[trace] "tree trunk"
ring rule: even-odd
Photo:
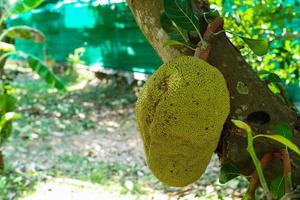
[[[4,158],[3,153],[1,147],[0,149],[0,171],[4,169]]]
[[[288,123],[294,132],[292,141],[300,147],[300,121],[297,117],[296,113],[286,105],[283,100],[269,90],[267,86],[255,73],[242,57],[238,49],[234,47],[225,34],[219,34],[213,38],[212,51],[208,60],[209,63],[219,69],[223,74],[227,82],[230,93],[231,103],[231,112],[224,126],[223,132],[217,150],[222,165],[230,162],[239,168],[242,174],[249,175],[255,170],[254,166],[247,150],[247,138],[245,133],[232,124],[231,119],[237,119],[242,120],[250,124],[255,133],[266,134],[274,133],[276,125],[281,122]],[[164,41],[169,38],[161,27],[159,19],[163,5],[162,0],[128,0],[129,5],[139,26],[148,40],[164,62],[180,55],[192,55],[193,53],[183,48],[163,47]],[[261,139],[257,139],[255,143],[255,149],[260,158],[267,152],[274,151],[282,147],[276,141]],[[300,157],[291,151],[293,183],[300,186]],[[266,168],[265,173],[269,181],[282,173],[282,161],[276,160]],[[193,5],[198,11],[207,9],[208,2],[201,0],[194,0]]]

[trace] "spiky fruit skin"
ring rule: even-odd
[[[174,59],[169,62],[162,65],[147,81],[142,92],[139,97],[136,106],[136,115],[138,128],[142,138],[148,165],[153,173],[159,180],[168,185],[175,186],[185,186],[197,180],[204,172],[218,143],[224,123],[229,113],[230,107],[230,100],[226,82],[220,71],[203,60],[193,57],[187,56],[183,56]]]

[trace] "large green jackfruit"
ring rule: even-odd
[[[188,56],[184,56],[173,59],[169,62],[162,65],[147,81],[142,92],[139,97],[136,106],[136,113],[138,128],[142,138],[149,168],[158,179],[164,183],[173,186],[185,186],[197,180],[204,172],[218,143],[224,123],[229,113],[230,107],[230,100],[226,82],[219,70],[200,59]]]

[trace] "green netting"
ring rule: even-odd
[[[59,61],[65,61],[69,54],[73,53],[76,48],[82,47],[86,50],[82,58],[85,63],[89,65],[97,64],[101,66],[122,70],[126,70],[138,72],[153,73],[157,67],[161,65],[162,62],[139,29],[130,11],[125,2],[101,1],[72,1],[71,3],[61,2],[54,4],[48,4],[43,7],[21,15],[12,17],[8,22],[8,26],[26,25],[37,28],[43,32],[46,36],[47,40],[44,44],[36,44],[32,42],[23,40],[17,40],[16,45],[17,49],[33,54],[43,59],[47,55]]]

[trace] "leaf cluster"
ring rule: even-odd
[[[259,74],[262,70],[277,74],[282,80],[283,85],[286,89],[290,83],[299,85],[299,67],[300,45],[299,34],[300,4],[298,0],[285,1],[277,0],[256,1],[252,0],[245,1],[239,0],[234,1],[230,0],[211,0],[210,3],[222,10],[222,16],[224,16],[225,24],[225,29],[231,32],[232,31],[243,34],[247,37],[252,36],[255,38],[263,37],[268,39],[269,47],[268,53],[262,57],[258,57],[252,54],[251,50],[246,46],[245,46],[243,41],[236,37],[232,37],[231,39],[235,45],[239,47],[242,54],[248,62]]]
[[[5,66],[7,59],[11,56],[17,56],[21,57],[27,61],[29,67],[48,83],[56,88],[61,91],[66,91],[65,85],[43,62],[34,56],[30,55],[25,52],[20,52],[16,50],[15,46],[8,41],[16,39],[29,40],[38,43],[43,43],[46,39],[43,33],[36,29],[31,27],[25,26],[17,26],[6,29],[4,28],[4,24],[8,17],[15,14],[20,14],[26,12],[35,8],[39,6],[44,0],[18,0],[14,5],[9,8],[6,8],[4,13],[2,14],[0,22],[0,84],[2,88],[0,88],[0,146],[12,133],[12,121],[21,118],[20,114],[14,112],[15,108],[15,99],[9,92],[7,88],[12,80],[7,79],[5,72]]]
[[[210,10],[209,12],[205,12],[196,15],[193,9],[192,5],[191,0],[164,0],[164,10],[161,14],[160,20],[161,26],[169,36],[170,39],[165,42],[164,46],[178,45],[183,46],[192,50],[195,50],[197,44],[200,40],[203,46],[207,47],[207,42],[203,37],[201,30],[205,29],[208,23],[209,23],[220,15],[216,10]],[[230,33],[238,37],[244,41],[255,54],[260,56],[264,55],[268,52],[269,46],[269,42],[267,38],[259,38],[253,39],[240,34],[230,30]],[[218,33],[214,33],[217,35]]]

